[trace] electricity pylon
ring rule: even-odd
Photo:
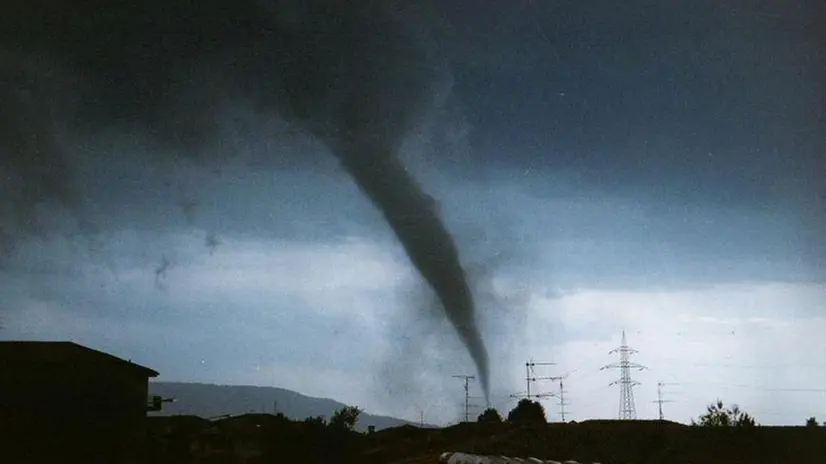
[[[601,370],[612,368],[619,368],[621,373],[619,379],[610,383],[609,386],[620,384],[619,416],[617,417],[621,420],[633,420],[637,419],[633,391],[633,387],[640,384],[631,379],[630,369],[644,370],[648,367],[639,364],[630,362],[630,355],[639,352],[627,345],[625,331],[623,331],[621,346],[609,352],[609,354],[620,353],[620,362],[603,366]]]

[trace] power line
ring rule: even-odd
[[[826,388],[808,388],[786,387],[764,387],[756,386],[753,384],[734,384],[712,381],[704,381],[702,384],[693,382],[685,382],[686,385],[712,385],[721,387],[740,388],[758,391],[775,392],[804,393],[826,393]]]
[[[583,394],[576,396],[579,397],[588,398],[588,400],[578,402],[578,406],[583,410],[588,408],[602,401],[602,397],[598,393],[602,392],[611,387],[608,385],[602,385],[602,386],[588,391]],[[570,414],[570,410],[568,413]]]
[[[469,381],[475,379],[475,376],[469,375],[453,375],[454,378],[459,378],[464,379],[465,403],[464,401],[465,415],[465,422],[469,422],[469,406],[470,408],[469,399],[470,398],[469,391]]]
[[[637,350],[630,348],[627,344],[625,332],[623,329],[622,335],[621,346],[609,352],[609,354],[620,353],[620,362],[603,366],[601,370],[612,368],[619,368],[621,372],[620,379],[610,383],[611,386],[620,384],[619,417],[620,420],[632,420],[636,419],[636,411],[633,393],[633,387],[640,384],[631,379],[630,370],[632,368],[640,370],[646,369],[645,366],[635,363],[630,362],[630,355],[637,353]]]
[[[655,355],[654,359],[658,361],[669,362],[679,362],[682,366],[701,367],[708,367],[734,369],[764,369],[768,370],[787,369],[814,368],[822,368],[826,367],[826,363],[800,363],[796,362],[790,363],[758,364],[725,363],[711,362],[700,362],[686,361],[677,357],[667,356],[660,357]]]

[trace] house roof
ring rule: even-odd
[[[159,373],[147,367],[117,357],[107,353],[83,346],[70,341],[0,341],[0,365],[46,363],[70,363],[75,364],[79,362],[94,363],[107,363],[131,368],[149,377],[157,377]]]

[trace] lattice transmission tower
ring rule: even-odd
[[[616,368],[620,369],[620,378],[610,383],[609,386],[620,385],[619,413],[617,417],[621,420],[634,420],[637,418],[633,392],[633,387],[640,384],[632,379],[630,373],[631,369],[642,370],[647,369],[647,367],[630,361],[630,356],[638,352],[627,345],[625,331],[622,331],[622,337],[621,346],[609,352],[609,354],[620,353],[620,362],[607,365],[601,368],[601,370],[612,368]]]

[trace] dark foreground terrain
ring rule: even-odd
[[[784,427],[723,428],[709,429],[656,421],[589,421],[581,423],[522,426],[511,424],[464,424],[442,429],[422,429],[406,426],[365,434],[327,427],[322,422],[292,420],[267,414],[253,414],[212,422],[189,416],[152,418],[148,462],[169,463],[221,462],[274,463],[281,462],[436,463],[440,454],[446,451],[459,451],[478,454],[588,462],[641,464],[648,463],[826,463],[826,428]]]

